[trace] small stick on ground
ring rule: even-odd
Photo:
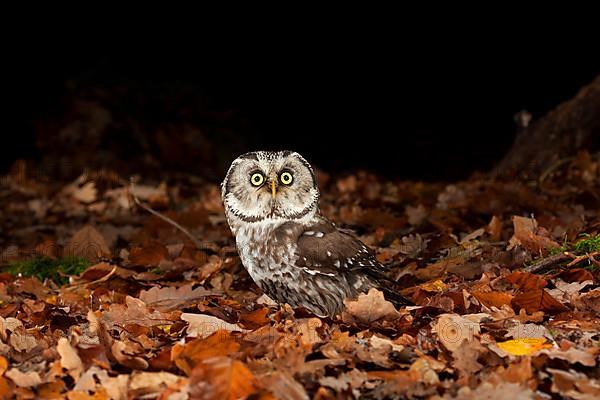
[[[130,188],[129,193],[137,205],[145,210],[161,219],[174,227],[186,235],[194,244],[198,248],[204,248],[201,242],[196,238],[185,228],[170,218],[162,214],[143,204],[134,193],[135,186],[132,178],[130,181]]]
[[[532,273],[535,273],[539,271],[572,259],[574,258],[565,252],[562,252],[543,259],[537,263],[528,267],[524,268],[524,271]]]
[[[585,260],[589,260],[595,263],[596,261],[593,257],[600,254],[600,252],[594,252],[592,253],[586,253],[585,255],[577,256],[577,257],[573,259],[573,261],[568,264],[567,263],[567,267],[570,267],[579,263]]]

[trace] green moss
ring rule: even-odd
[[[556,254],[564,252],[568,250],[568,248],[564,245],[557,248],[553,248],[549,249],[549,255],[556,255]]]
[[[41,281],[48,278],[60,285],[62,285],[68,282],[68,275],[75,275],[84,271],[92,263],[82,258],[67,258],[55,260],[48,258],[35,258],[30,260],[10,263],[6,271],[15,275],[20,274],[24,276],[32,276],[36,277]]]
[[[595,252],[600,251],[600,234],[593,237],[589,235],[585,235],[588,237],[579,241],[573,247],[575,252],[582,254]]]

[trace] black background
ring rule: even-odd
[[[52,108],[68,80],[85,80],[102,86],[104,82],[154,82],[183,85],[203,93],[220,108],[234,110],[244,121],[237,133],[243,150],[286,148],[299,151],[321,168],[335,172],[365,168],[393,177],[417,179],[460,179],[477,170],[484,171],[492,167],[510,147],[515,133],[514,113],[526,109],[536,118],[572,96],[600,72],[597,46],[582,44],[577,36],[566,38],[542,35],[524,38],[518,35],[497,40],[477,37],[477,32],[458,37],[441,33],[425,43],[403,35],[397,37],[388,33],[377,35],[334,35],[323,38],[278,39],[276,32],[265,38],[245,38],[243,34],[227,41],[201,35],[173,36],[158,41],[139,34],[135,39],[85,42],[75,41],[76,33],[59,39],[40,40],[7,53],[4,97],[8,104],[0,167],[4,172],[17,157],[36,158],[34,119]]]

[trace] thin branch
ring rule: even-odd
[[[567,252],[562,252],[543,259],[537,263],[530,266],[524,268],[524,271],[534,273],[547,268],[566,261],[573,259]]]
[[[161,219],[174,227],[183,233],[195,244],[197,248],[203,248],[202,243],[196,238],[185,228],[170,218],[162,214],[143,204],[134,193],[135,185],[132,178],[130,181],[130,188],[129,193],[134,200],[137,205],[145,210]]]

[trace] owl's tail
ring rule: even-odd
[[[372,280],[376,282],[376,288],[382,292],[383,292],[385,299],[393,303],[397,307],[414,305],[414,302],[400,294],[400,288],[397,283],[386,276],[380,273],[373,271],[369,271],[369,276],[370,274]]]

